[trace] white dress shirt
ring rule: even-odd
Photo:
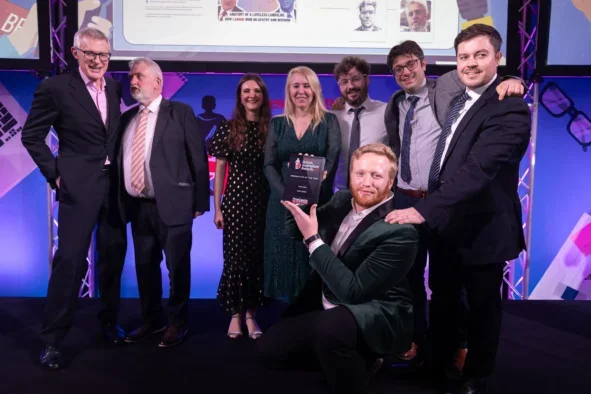
[[[145,189],[139,194],[131,185],[131,166],[133,145],[133,141],[140,117],[141,111],[146,107],[140,104],[138,112],[130,122],[125,130],[123,140],[123,167],[125,188],[128,194],[133,197],[142,198],[154,198],[154,191],[150,168],[150,161],[152,149],[152,143],[160,105],[163,97],[160,94],[156,99],[151,102],[147,107],[149,111],[146,133],[145,144]]]
[[[372,99],[368,97],[361,105],[365,108],[359,115],[360,129],[360,147],[372,143],[383,143],[389,146],[389,141],[384,119],[387,103]],[[341,132],[341,151],[334,184],[336,189],[348,189],[349,155],[349,147],[351,135],[351,130],[355,115],[348,112],[353,107],[346,103],[343,110],[337,110],[331,111],[337,116]]]
[[[394,195],[392,192],[389,192],[388,197],[380,203],[359,212],[356,212],[353,198],[351,199],[352,209],[344,219],[341,224],[337,233],[331,245],[331,249],[336,255],[344,243],[357,226],[364,218],[381,205],[392,199]],[[325,243],[320,239],[313,241],[309,248],[310,256],[319,247]],[[329,302],[322,291],[322,303],[325,310],[338,306]]]
[[[445,145],[440,164],[440,170],[443,163],[447,153],[450,144],[454,134],[458,126],[462,119],[465,115],[486,90],[497,78],[497,74],[495,74],[491,80],[485,85],[470,91],[467,87],[466,91],[470,97],[470,100],[467,100],[462,110],[460,110],[456,119],[452,124],[451,130],[445,141]]]

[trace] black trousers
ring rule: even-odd
[[[421,225],[416,227],[419,233],[419,240],[417,253],[413,264],[407,275],[407,279],[409,283],[413,297],[413,307],[415,320],[413,342],[419,346],[423,345],[427,332],[428,323],[427,322],[427,295],[425,287],[425,271],[427,260],[427,256],[429,245],[430,232],[425,225]],[[395,208],[398,210],[414,207],[421,199],[406,195],[398,188],[395,194]]]
[[[190,295],[190,255],[192,244],[192,223],[176,226],[168,226],[161,220],[155,200],[141,199],[132,198],[130,215],[135,256],[135,263],[142,314],[144,322],[159,325],[164,322],[164,317],[162,305],[162,275],[160,266],[163,259],[163,250],[166,257],[166,265],[169,273],[170,291],[168,306],[168,324],[179,327],[186,326],[188,322],[188,306]]]
[[[363,340],[355,319],[347,308],[341,306],[326,310],[317,310],[281,320],[269,329],[257,342],[258,354],[262,362],[272,368],[295,368],[306,369],[312,365],[320,366],[332,388],[332,393],[345,394],[364,393],[368,371],[377,358],[368,348]]]
[[[467,330],[468,351],[463,371],[464,378],[481,379],[493,374],[500,334],[502,314],[501,289],[504,262],[489,264],[480,264],[462,261],[461,255],[443,238],[433,236],[432,241],[429,281],[432,292],[430,311],[430,321],[433,346],[433,367],[443,370],[451,366],[458,343],[449,340],[457,335],[459,319],[449,318],[456,314],[463,287],[466,294],[469,309],[466,320]]]
[[[106,169],[101,175],[97,192],[103,196],[98,202],[80,201],[75,202],[67,197],[66,185],[62,184],[58,215],[58,248],[53,259],[40,336],[45,343],[59,343],[67,334],[72,325],[82,282],[88,268],[87,257],[93,231],[97,226],[97,236],[96,268],[101,304],[99,315],[100,325],[116,324],[119,310],[121,277],[127,248],[126,227],[120,217],[115,186],[117,185],[116,174]]]

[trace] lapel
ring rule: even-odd
[[[88,91],[88,90],[78,71],[76,70],[71,73],[70,78],[71,94],[80,105],[98,122],[104,127],[105,127],[97,107]]]
[[[170,118],[170,112],[171,110],[170,103],[167,99],[163,98],[162,99],[159,109],[157,120],[155,127],[153,140],[152,147],[152,151],[156,147],[163,135],[167,125]]]
[[[360,235],[372,225],[379,220],[383,218],[390,212],[394,209],[394,197],[387,202],[383,204],[374,210],[362,220],[352,232],[342,245],[338,253],[338,257],[344,255],[349,248]]]
[[[120,170],[123,170],[123,142],[125,137],[125,133],[130,122],[135,117],[139,110],[139,104],[124,113],[121,119],[120,128],[120,143],[121,147],[118,151],[119,164]]]
[[[351,197],[342,202],[344,203],[336,208],[333,214],[330,215],[330,220],[329,224],[325,230],[325,239],[326,244],[330,246],[334,240],[342,222],[352,208],[351,201]]]
[[[115,81],[109,78],[105,78],[106,84],[106,90],[108,111],[107,130],[110,132],[115,132],[118,130],[112,130],[113,126],[116,127],[115,116],[120,110],[120,101],[117,92],[116,85]]]
[[[428,77],[426,81],[428,92],[428,99],[432,110],[436,120],[439,124],[439,119],[437,115],[436,96],[435,83],[436,82],[430,79]]]
[[[486,104],[487,100],[493,96],[496,92],[496,88],[499,82],[499,76],[478,99],[471,107],[468,111],[464,116],[458,125],[453,135],[448,148],[444,159],[442,165],[442,170],[461,135],[465,131],[466,127],[474,115],[479,112],[482,107]]]

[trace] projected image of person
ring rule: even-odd
[[[375,20],[377,5],[377,1],[373,0],[366,0],[359,3],[358,7],[359,13],[359,18],[361,22],[361,26],[355,29],[355,31],[381,31],[382,29],[374,24]]]
[[[291,154],[303,153],[326,158],[325,169],[327,174],[321,186],[319,206],[327,202],[333,194],[333,183],[341,147],[341,133],[337,117],[326,110],[319,80],[315,72],[306,67],[300,66],[289,71],[285,88],[285,105],[284,114],[273,118],[270,123],[265,150],[264,170],[271,187],[266,219],[264,263],[265,282],[264,286],[265,296],[291,303],[299,293],[309,274],[308,251],[301,241],[296,241],[286,234],[285,229],[286,208],[281,204],[285,180],[288,175],[288,163]]]
[[[430,32],[430,8],[427,0],[401,0],[401,16],[400,31],[405,32]]]
[[[279,13],[283,13],[287,14],[287,18],[290,19],[296,19],[297,15],[297,11],[295,7],[296,0],[278,0],[279,6],[273,13],[277,14]]]
[[[257,74],[245,74],[236,88],[236,102],[231,120],[222,123],[215,133],[209,152],[211,156],[217,157],[214,184],[214,223],[218,229],[223,229],[223,246],[224,262],[222,275],[218,287],[217,296],[226,312],[233,314],[227,334],[232,340],[242,337],[241,319],[244,315],[250,339],[257,339],[262,333],[255,319],[256,308],[263,305],[263,273],[265,218],[269,194],[269,186],[263,170],[264,148],[271,115],[269,95],[265,83]],[[222,198],[226,170],[229,165],[229,172],[227,186]]]
[[[222,123],[226,118],[221,114],[213,112],[216,107],[216,101],[215,96],[207,95],[202,98],[202,106],[203,112],[197,115],[197,122],[199,126],[199,130],[202,134],[205,141],[206,147],[210,146],[213,136]]]
[[[225,17],[229,15],[229,13],[242,13],[246,11],[237,5],[238,0],[221,0],[218,9],[218,20],[223,21]]]

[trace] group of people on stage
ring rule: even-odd
[[[530,116],[521,79],[497,76],[502,38],[493,27],[476,24],[456,36],[457,69],[434,80],[425,78],[426,63],[422,48],[412,40],[393,46],[386,61],[400,88],[387,103],[369,98],[370,65],[361,58],[348,56],[335,66],[334,75],[342,96],[331,110],[326,109],[318,76],[309,67],[294,67],[286,77],[284,114],[272,118],[268,91],[261,76],[246,73],[236,87],[236,102],[231,118],[217,129],[208,152],[217,159],[214,187],[214,225],[223,231],[224,264],[217,297],[231,317],[227,334],[230,339],[242,338],[244,322],[263,362],[274,367],[318,363],[335,393],[362,393],[386,356],[394,355],[430,369],[445,392],[484,393],[487,377],[493,373],[501,325],[501,288],[504,262],[513,259],[525,248],[518,192],[519,164],[527,149],[530,135]],[[45,343],[40,356],[41,367],[52,370],[62,367],[61,343],[72,325],[80,285],[87,268],[85,259],[94,227],[98,225],[96,266],[101,304],[99,319],[102,336],[114,344],[134,343],[161,332],[160,348],[179,345],[187,335],[192,220],[210,209],[207,150],[191,106],[162,97],[163,76],[159,66],[147,57],[130,61],[130,92],[140,105],[120,114],[120,84],[105,75],[110,58],[108,37],[92,27],[76,32],[72,52],[80,68],[40,82],[21,138],[24,145],[56,193],[59,204],[59,246],[53,261],[41,334]],[[297,153],[325,157],[326,163],[318,204],[303,207],[282,200],[290,155]],[[126,223],[131,225],[143,325],[126,335],[118,324],[120,281],[127,247]],[[289,303],[281,319],[263,334],[256,320],[256,310],[271,299]],[[162,306],[161,263],[165,253],[171,291],[166,314]],[[53,126],[60,140],[58,157],[54,157],[44,139]],[[432,291],[428,325],[424,276],[428,252],[430,261],[429,284]],[[459,364],[455,356],[467,343],[468,352]]]

